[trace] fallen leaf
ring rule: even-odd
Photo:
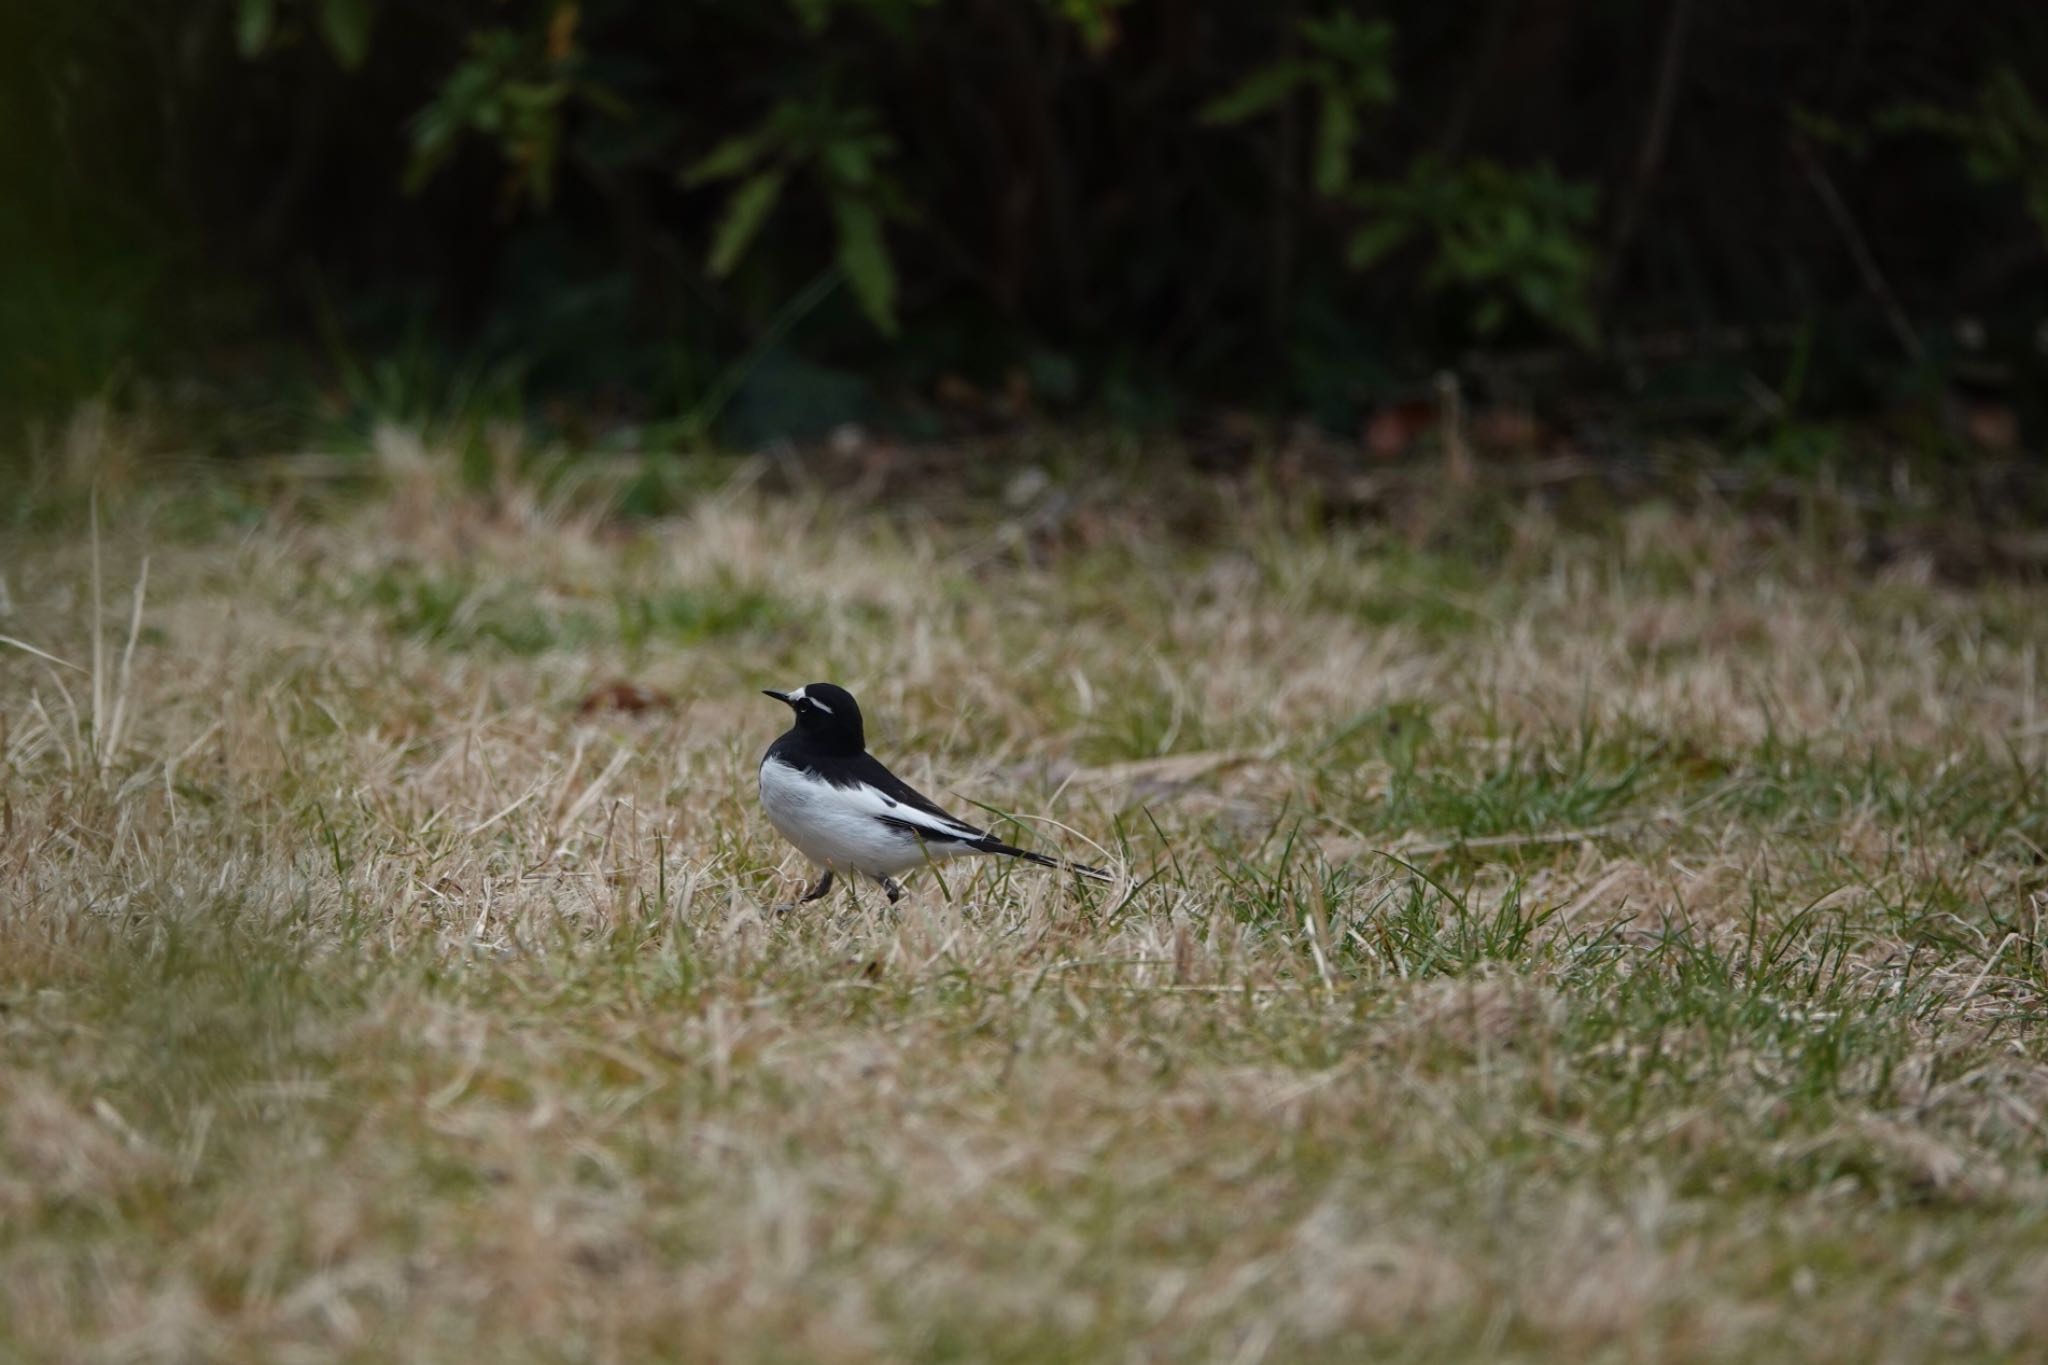
[[[662,691],[624,680],[614,680],[595,688],[582,699],[577,709],[579,715],[586,716],[609,711],[635,715],[657,710],[673,710],[676,704],[673,697]]]

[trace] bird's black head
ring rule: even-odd
[[[864,731],[861,713],[852,695],[842,688],[830,683],[809,683],[788,693],[764,689],[765,694],[790,705],[795,715],[795,729],[810,742],[825,751],[855,754],[864,751]]]

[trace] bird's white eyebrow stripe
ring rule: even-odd
[[[792,704],[802,701],[808,701],[826,714],[833,714],[833,708],[816,699],[807,697],[805,687],[800,687],[787,694],[787,700]]]

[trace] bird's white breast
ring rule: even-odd
[[[882,823],[880,815],[901,813],[892,802],[885,811],[882,796],[865,787],[837,788],[776,758],[767,758],[760,768],[761,800],[771,824],[814,864],[831,870],[887,877],[937,858],[968,850],[940,843],[926,844],[907,832]]]

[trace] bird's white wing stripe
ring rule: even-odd
[[[762,802],[771,824],[819,867],[888,877],[930,861],[983,852],[977,832],[959,822],[915,809],[869,786],[834,787],[812,773],[771,757],[763,762],[760,773]]]
[[[840,790],[843,795],[864,811],[877,817],[914,824],[950,839],[973,840],[981,837],[979,832],[959,821],[918,809],[889,797],[879,790],[864,783]]]

